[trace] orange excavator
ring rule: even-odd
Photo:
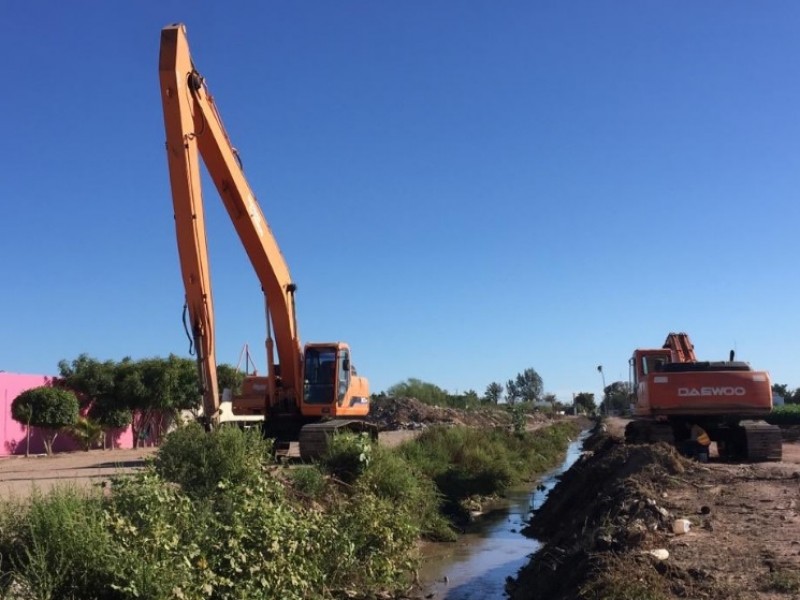
[[[231,144],[205,80],[192,63],[184,24],[166,26],[161,33],[159,69],[166,138],[166,145],[180,264],[185,290],[187,324],[196,352],[205,423],[212,427],[222,421],[264,420],[265,435],[284,441],[299,438],[301,455],[309,457],[320,452],[332,432],[343,429],[375,432],[363,419],[369,412],[368,380],[357,375],[348,345],[342,342],[300,344],[295,306],[296,286],[275,238],[247,181],[237,152]],[[228,410],[222,410],[215,353],[215,328],[199,161],[201,155],[259,281],[265,299],[267,375],[245,377],[241,395],[233,397]]]
[[[682,447],[690,438],[690,431],[693,425],[701,427],[716,444],[721,458],[732,460],[782,460],[782,446],[780,429],[761,420],[772,411],[772,396],[770,379],[767,372],[753,370],[747,362],[735,361],[733,351],[727,361],[698,361],[692,343],[687,333],[670,333],[660,349],[636,349],[630,361],[632,388],[635,396],[634,419],[626,427],[626,441],[633,443],[664,441]]]

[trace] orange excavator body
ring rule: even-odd
[[[684,333],[670,333],[660,349],[637,349],[631,360],[635,395],[634,414],[638,416],[701,415],[737,415],[741,417],[763,417],[772,411],[772,398],[770,378],[767,372],[753,370],[744,362],[727,361],[705,362],[697,360],[689,336]]]
[[[748,363],[735,361],[732,352],[729,361],[697,361],[692,342],[686,333],[670,333],[661,348],[635,350],[630,360],[631,374],[631,388],[634,394],[633,412],[635,419],[626,429],[626,440],[634,442],[666,441],[681,446],[686,444],[693,424],[702,427],[718,446],[720,456],[727,458],[759,460],[781,460],[781,438],[779,428],[762,421],[772,410],[772,395],[770,378],[767,372],[753,370]]]

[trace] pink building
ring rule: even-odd
[[[0,456],[25,454],[27,442],[27,428],[14,420],[11,415],[11,405],[14,399],[21,393],[31,388],[52,384],[54,377],[42,375],[31,375],[0,372]],[[73,451],[81,449],[67,433],[60,433],[56,439],[53,448],[55,452]],[[133,438],[130,426],[124,430],[117,431],[113,433],[115,448],[133,448]],[[44,454],[44,446],[40,432],[36,428],[32,427],[30,442],[30,454]]]

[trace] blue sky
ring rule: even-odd
[[[0,53],[3,59],[0,252],[0,370],[53,374],[58,361],[85,352],[100,359],[188,354],[180,318],[183,301],[169,190],[157,69],[160,28],[172,22],[186,22],[194,61],[208,84],[297,285],[300,332],[305,341],[349,341],[356,366],[376,391],[415,376],[452,391],[479,390],[533,366],[549,390],[566,400],[575,391],[602,391],[596,365],[604,365],[607,382],[627,378],[627,359],[635,347],[659,346],[669,331],[689,331],[701,358],[724,359],[729,349],[790,387],[800,387],[795,236],[800,215],[800,6],[795,2],[347,2],[34,2],[6,0],[0,4]],[[235,363],[245,341],[263,365],[264,318],[259,285],[213,188],[205,183],[220,362]]]

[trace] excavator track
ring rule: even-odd
[[[375,425],[361,420],[341,419],[334,419],[306,425],[300,430],[299,439],[300,458],[305,461],[314,459],[323,455],[327,449],[329,439],[338,432],[349,431],[360,433],[368,433],[373,440],[378,438],[378,430]]]
[[[757,461],[778,461],[782,460],[782,438],[779,426],[769,424],[764,421],[744,421],[740,425],[744,431],[746,442],[746,456],[748,460]]]
[[[664,422],[660,422],[640,420],[633,420],[626,426],[625,435],[626,443],[637,444],[663,442],[671,445],[675,444],[675,437],[671,424]]]

